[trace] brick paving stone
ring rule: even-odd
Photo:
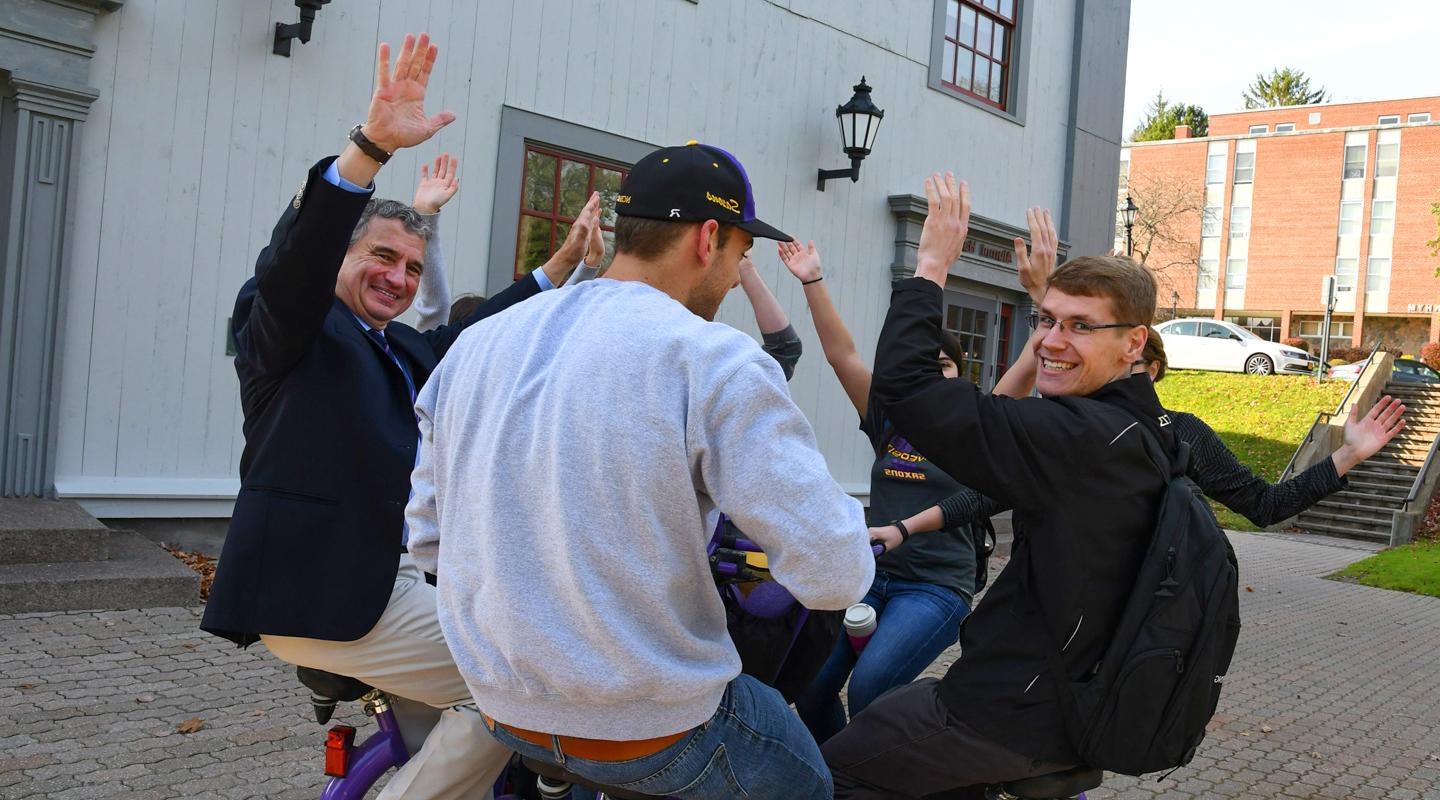
[[[307,697],[288,667],[269,656],[261,645],[243,651],[198,630],[199,608],[171,608],[113,612],[68,612],[0,616],[0,800],[72,799],[267,798],[306,800],[320,794],[323,729],[311,720]],[[1440,695],[1429,688],[1433,655],[1440,647],[1440,601],[1326,580],[1322,577],[1368,553],[1363,545],[1317,537],[1235,533],[1242,582],[1241,609],[1245,625],[1216,718],[1193,764],[1164,780],[1112,776],[1090,798],[1440,798]],[[374,728],[353,703],[337,710],[336,721],[356,726],[364,737]],[[945,651],[924,673],[938,678],[959,656],[958,647]],[[181,735],[176,726],[193,717],[205,722],[197,732]]]

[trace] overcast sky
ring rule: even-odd
[[[1243,109],[1242,92],[1258,73],[1288,66],[1303,70],[1311,79],[1312,88],[1322,86],[1331,92],[1331,103],[1440,95],[1440,0],[1207,0],[1198,3],[1179,0],[1132,0],[1125,106],[1125,136],[1136,126],[1157,91],[1163,89],[1167,99],[1201,106],[1210,115]]]

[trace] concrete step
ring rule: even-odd
[[[1353,480],[1357,477],[1367,481],[1403,483],[1407,485],[1413,482],[1420,467],[1416,466],[1373,457],[1358,465],[1346,474]]]
[[[2,498],[0,502],[0,565],[104,560],[109,557],[109,529],[73,502],[31,498]]]
[[[1306,520],[1303,515],[1297,522],[1297,527],[1315,533],[1339,536],[1347,538],[1386,543],[1390,542],[1390,534],[1388,529],[1382,534],[1370,529],[1358,529],[1319,520]]]
[[[1407,492],[1399,491],[1390,495],[1383,495],[1346,490],[1329,496],[1317,504],[1351,508],[1358,510],[1372,510],[1381,511],[1387,514],[1403,505]]]
[[[1378,535],[1382,533],[1388,538],[1391,528],[1391,519],[1387,516],[1383,518],[1366,514],[1341,513],[1329,508],[1322,508],[1318,505],[1306,511],[1297,518],[1297,522],[1301,528],[1308,527],[1307,523],[1316,523],[1343,527],[1360,531],[1369,531]]]
[[[1406,496],[1411,485],[1410,480],[1403,483],[1384,483],[1376,481],[1363,480],[1352,471],[1347,476],[1349,480],[1349,485],[1353,491],[1366,493],[1375,496],[1383,496],[1398,500]]]
[[[199,576],[174,557],[142,536],[129,531],[109,531],[107,537],[110,560],[14,564],[0,565],[0,615],[40,611],[113,610],[199,605]]]

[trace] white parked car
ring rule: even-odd
[[[1239,325],[1207,318],[1186,318],[1168,321],[1155,326],[1162,335],[1169,366],[1173,368],[1242,372],[1261,375],[1279,373],[1314,374],[1319,359],[1297,348],[1265,340]]]

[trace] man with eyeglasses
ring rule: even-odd
[[[1083,681],[1104,654],[1154,530],[1165,476],[1147,453],[1145,428],[1170,452],[1175,446],[1148,375],[1131,376],[1132,365],[1141,359],[1154,309],[1155,283],[1148,270],[1124,258],[1077,258],[1054,271],[1033,322],[1036,329],[1027,346],[1039,364],[1036,385],[1042,397],[1017,399],[987,394],[965,379],[943,379],[937,364],[945,280],[965,241],[970,207],[968,186],[937,174],[926,182],[929,211],[919,246],[916,277],[897,284],[876,354],[873,397],[900,433],[954,479],[1014,509],[1015,538],[1010,562],[961,629],[962,656],[941,680],[923,679],[879,697],[822,748],[835,780],[836,798],[982,797],[973,787],[1058,772],[1080,765],[1065,729],[1047,653],[1060,650],[1068,681]]]

